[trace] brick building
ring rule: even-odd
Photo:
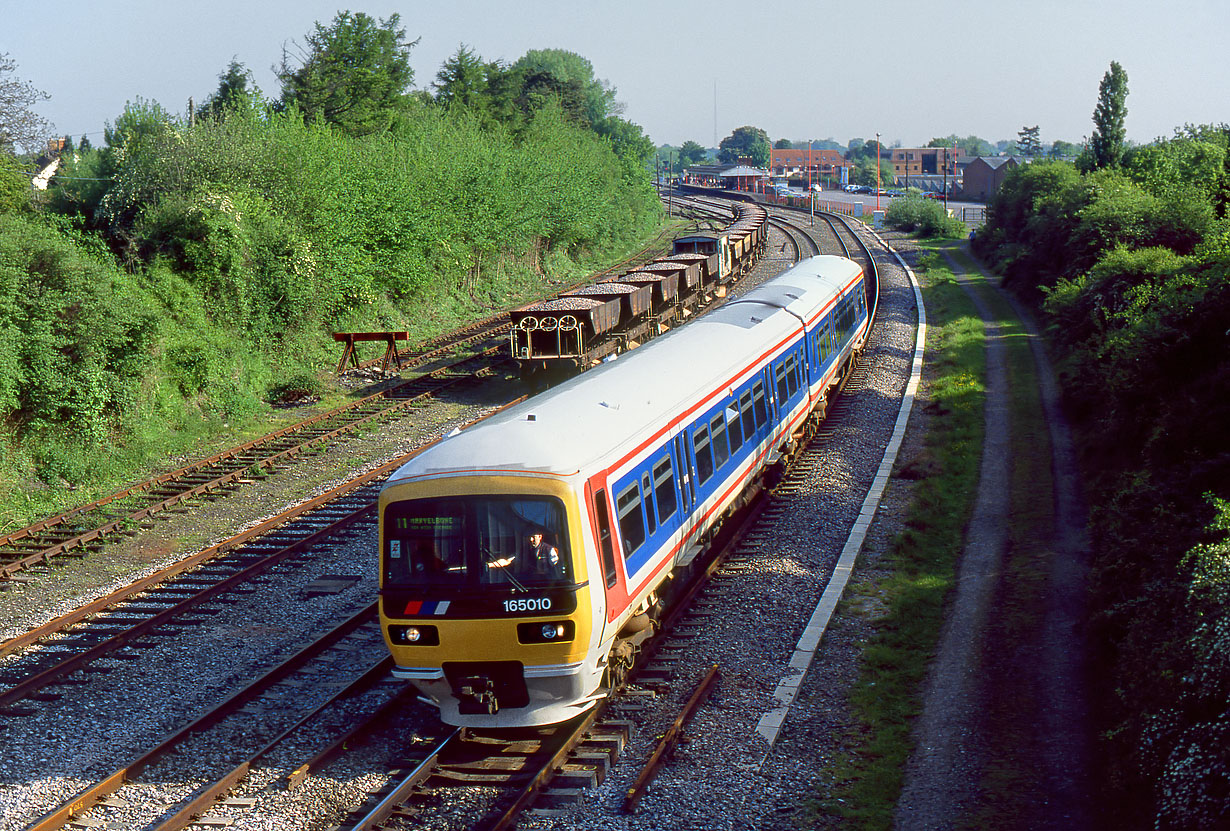
[[[831,177],[843,181],[848,181],[841,173],[843,168],[850,169],[854,165],[845,159],[841,151],[833,149],[813,149],[809,152],[807,148],[800,149],[771,149],[770,173],[775,176],[808,179],[809,164],[812,181],[818,181],[823,178]]]
[[[910,177],[921,176],[944,175],[955,176],[957,158],[965,155],[963,148],[931,148],[891,148],[891,159],[896,179],[900,181]]]
[[[986,201],[995,193],[1002,184],[1009,170],[1020,166],[1022,160],[1016,157],[1008,156],[1004,157],[977,157],[965,166],[962,179],[962,191],[965,198],[973,200]]]

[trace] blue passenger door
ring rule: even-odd
[[[673,440],[675,467],[679,471],[678,484],[681,496],[681,504],[683,516],[690,516],[695,502],[695,474],[690,456],[686,449],[685,438],[684,434],[680,434]]]

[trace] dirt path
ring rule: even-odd
[[[950,260],[955,274],[973,300],[986,327],[987,360],[986,431],[978,493],[961,560],[956,591],[927,682],[924,709],[915,726],[917,746],[909,764],[895,822],[898,829],[1090,829],[1088,778],[1091,738],[1087,727],[1082,632],[1085,578],[1084,512],[1068,430],[1060,409],[1058,388],[1035,327],[1023,317],[1034,360],[1051,448],[1050,470],[1054,481],[1038,491],[1054,494],[1053,527],[1037,528],[1027,547],[1012,539],[1013,473],[1010,380],[1002,328],[962,267]],[[1013,609],[1019,619],[1009,626],[1002,619]]]

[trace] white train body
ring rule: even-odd
[[[496,728],[555,723],[582,712],[607,693],[613,665],[624,659],[664,583],[698,551],[716,524],[799,431],[866,337],[868,322],[864,277],[858,264],[840,257],[820,256],[803,261],[774,280],[689,324],[445,440],[406,464],[391,477],[380,495],[381,623],[400,677],[410,678],[450,724]],[[535,558],[526,539],[535,529],[545,535]]]

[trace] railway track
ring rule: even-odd
[[[55,831],[71,824],[139,828],[173,831],[193,823],[246,776],[250,768],[295,732],[304,730],[347,699],[356,697],[379,685],[383,687],[375,697],[380,704],[400,699],[405,685],[391,682],[391,658],[383,658],[382,639],[373,603],[187,724],[171,732],[138,757],[101,778],[28,826],[29,831]],[[193,759],[195,776],[205,775],[212,782],[203,787],[167,787],[168,781],[175,781],[176,756]],[[227,754],[194,750],[208,733],[208,743],[229,747]],[[353,712],[335,720],[334,733],[342,732],[355,717]]]
[[[363,428],[413,408],[421,407],[446,390],[455,391],[460,385],[475,384],[491,375],[502,360],[493,346],[412,378],[395,382],[380,391],[273,433],[133,486],[96,501],[0,537],[0,588],[18,572],[63,556],[80,556],[101,550],[108,537],[129,533],[161,514],[196,499],[221,497],[237,490],[257,475],[292,463],[297,457]]]

